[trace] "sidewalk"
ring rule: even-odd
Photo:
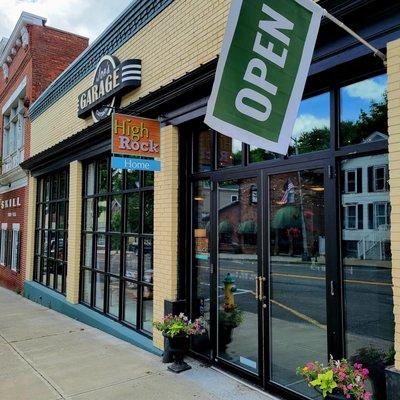
[[[169,372],[159,358],[134,346],[30,301],[8,290],[0,288],[0,400],[53,400],[58,399],[95,400],[157,399],[180,400],[193,398],[197,400],[273,400],[272,397],[255,390],[213,369],[202,366],[198,361],[190,360],[193,369],[177,376]]]

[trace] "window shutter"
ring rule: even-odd
[[[357,193],[362,193],[363,189],[362,188],[362,168],[357,168]]]
[[[371,166],[369,167],[368,168],[368,192],[372,192],[374,191],[373,172],[373,167]]]
[[[368,229],[374,229],[374,210],[373,203],[369,203],[371,204],[368,204]]]
[[[387,217],[387,224],[390,225],[391,223],[391,207],[390,203],[387,203],[387,209],[386,207]]]
[[[358,229],[362,230],[363,228],[363,204],[358,204]]]

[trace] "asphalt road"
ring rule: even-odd
[[[345,271],[345,292],[347,333],[356,335],[367,336],[375,339],[393,341],[393,308],[390,269],[377,267],[348,266]],[[270,284],[271,297],[273,301],[271,311],[272,317],[288,321],[312,323],[321,327],[326,326],[326,302],[325,269],[323,265],[314,263],[286,263],[281,261],[272,263],[272,278]],[[257,303],[255,299],[255,282],[257,265],[255,261],[250,259],[235,260],[221,258],[220,262],[219,279],[221,283],[227,272],[236,278],[236,286],[235,301],[242,310],[256,313]],[[207,299],[210,287],[207,283],[207,269],[201,267],[202,295]],[[219,294],[221,303],[223,300],[223,284],[220,283]]]

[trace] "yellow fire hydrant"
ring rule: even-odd
[[[223,281],[224,287],[224,303],[225,307],[232,308],[236,307],[235,306],[234,293],[236,290],[235,281],[234,277],[231,276],[228,272]]]

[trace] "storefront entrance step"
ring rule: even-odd
[[[61,313],[81,322],[96,328],[120,339],[130,343],[142,349],[150,352],[156,355],[161,356],[163,352],[154,346],[152,340],[129,328],[87,307],[80,304],[72,304],[68,302],[64,296],[38,283],[27,280],[24,284],[24,297],[30,300]]]

